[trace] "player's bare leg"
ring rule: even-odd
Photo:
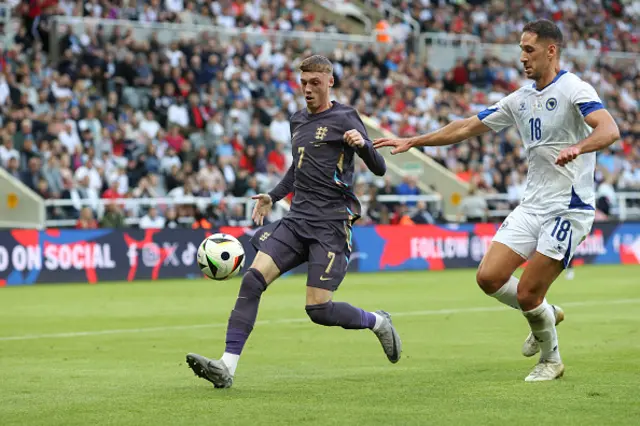
[[[476,276],[477,283],[484,292],[488,295],[495,298],[502,303],[515,309],[520,309],[517,300],[518,279],[512,275],[526,260],[523,256],[517,253],[507,246],[499,242],[492,242],[479,267]]]
[[[561,273],[563,269],[563,262],[546,256],[536,252],[532,257],[523,274],[518,287],[517,300],[531,328],[532,333],[540,346],[541,354],[539,362],[531,373],[526,377],[524,381],[547,381],[561,377],[564,372],[564,366],[560,356],[556,329],[557,315],[553,307],[546,302],[545,296],[549,288]]]
[[[520,280],[511,274],[526,261],[523,257],[507,246],[499,242],[493,241],[490,246],[478,269],[476,278],[478,284],[486,294],[497,299],[502,303],[515,309],[521,309],[517,299],[518,289]],[[531,357],[540,351],[539,345],[532,332],[526,338],[522,348],[522,354],[527,357]],[[556,315],[556,325],[560,323],[564,318],[564,313],[560,307],[551,305]]]
[[[260,299],[267,286],[280,275],[280,271],[271,257],[263,252],[258,252],[249,270],[244,274],[235,306],[228,321],[225,352],[220,360],[211,359],[195,354],[187,354],[187,363],[197,376],[209,381],[217,388],[229,388],[233,383],[233,378],[241,352],[252,330],[256,320]]]
[[[384,311],[368,312],[344,302],[332,302],[333,292],[322,288],[307,286],[306,311],[311,320],[317,324],[327,326],[339,326],[346,329],[371,329],[378,338],[381,343],[385,353],[390,362],[394,363],[398,362],[401,356],[402,348],[401,340],[392,323],[390,315]]]

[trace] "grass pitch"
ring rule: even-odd
[[[233,389],[218,390],[193,375],[183,360],[188,351],[218,358],[224,347],[224,326],[237,294],[238,280],[221,283],[209,281],[172,281],[84,285],[47,285],[0,289],[0,425],[6,425],[313,425],[494,425],[498,424],[637,425],[640,418],[640,267],[578,267],[575,280],[558,279],[548,299],[564,307],[568,319],[559,327],[560,350],[567,368],[565,377],[552,383],[526,383],[522,381],[536,361],[520,356],[520,347],[529,329],[523,317],[485,296],[475,287],[473,270],[459,271],[349,275],[335,297],[368,310],[383,309],[391,312],[404,344],[403,359],[396,365],[389,364],[372,332],[319,327],[306,320],[304,277],[284,278],[274,284],[262,299],[258,322],[241,358]]]

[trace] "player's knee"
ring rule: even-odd
[[[244,275],[241,283],[240,292],[240,296],[245,297],[260,298],[262,294],[266,289],[268,285],[264,277],[260,271],[251,267]]]
[[[307,314],[313,323],[326,326],[331,326],[336,325],[332,314],[333,308],[333,301],[328,301],[330,302],[320,304],[310,305],[306,305],[305,308]]]
[[[510,276],[504,276],[493,271],[481,265],[476,274],[476,281],[478,285],[486,294],[490,295],[496,293],[508,280]]]
[[[259,272],[268,286],[271,283],[280,275],[280,271],[272,258],[268,255],[262,252],[258,252],[250,268],[255,270]]]
[[[535,290],[535,286],[522,285],[522,281],[518,287],[517,294],[517,300],[519,305],[524,312],[534,309],[544,302],[544,294]]]

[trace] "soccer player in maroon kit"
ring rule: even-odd
[[[196,375],[211,382],[218,388],[227,388],[232,385],[239,357],[255,323],[261,295],[278,276],[308,261],[308,272],[305,311],[314,323],[326,326],[339,326],[346,329],[371,329],[380,341],[387,357],[393,363],[399,362],[401,354],[401,341],[391,321],[390,315],[384,311],[368,312],[344,302],[333,302],[333,294],[338,288],[346,273],[351,252],[351,226],[360,217],[361,206],[353,191],[355,154],[360,156],[372,172],[381,177],[387,171],[383,157],[375,149],[358,114],[353,108],[330,100],[330,89],[334,84],[332,64],[326,57],[315,55],[304,60],[300,65],[302,90],[308,107],[297,112],[290,119],[293,150],[293,163],[280,183],[268,194],[260,194],[253,197],[257,201],[252,218],[260,225],[271,210],[273,204],[293,192],[293,198],[290,210],[284,218],[257,231],[252,242],[259,252],[243,278],[236,303],[228,322],[225,351],[221,359],[209,359],[196,354],[187,354],[187,362]]]

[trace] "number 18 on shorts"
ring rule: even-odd
[[[567,210],[556,214],[540,215],[524,211],[521,207],[517,207],[505,220],[493,239],[507,246],[527,260],[536,251],[551,258],[563,261],[565,267],[567,267],[577,247],[586,237],[590,231],[595,217],[595,212],[587,210]]]

